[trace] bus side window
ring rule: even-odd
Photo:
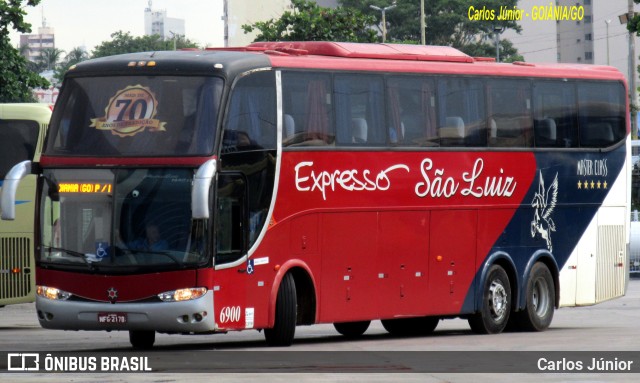
[[[0,120],[0,180],[4,179],[7,172],[16,164],[25,160],[32,160],[34,155],[39,130],[39,126],[36,121],[22,120]]]
[[[583,147],[607,147],[623,139],[626,135],[626,131],[623,105],[625,94],[623,87],[617,83],[609,83],[605,84],[601,83],[578,83],[578,95],[580,108],[578,113],[580,136],[580,145]]]
[[[440,143],[437,137],[436,124],[435,87],[433,80],[427,77],[410,75],[406,76],[395,76],[388,79],[387,86],[387,125],[389,129],[389,143],[405,146],[436,146]]]
[[[575,84],[571,83],[556,81],[541,81],[535,83],[533,89],[533,108],[535,147],[578,147],[577,115],[575,89]]]
[[[217,204],[217,210],[215,219],[216,227],[216,256],[215,263],[217,264],[233,262],[243,256],[246,250],[246,234],[247,222],[246,195],[247,191],[245,178],[242,174],[236,173],[220,173],[218,177]]]
[[[283,140],[282,145],[286,147],[305,146],[322,146],[333,145],[335,140],[335,133],[333,129],[333,109],[331,97],[331,78],[328,74],[288,72],[284,72],[282,77],[283,89]]]
[[[230,103],[223,141],[223,152],[262,149],[276,149],[275,85],[274,74],[269,70],[248,75],[240,79],[233,89]],[[226,134],[230,132],[236,137],[231,137]]]
[[[489,145],[496,147],[533,147],[531,97],[531,90],[529,81],[523,80],[509,80],[495,79],[488,82],[489,132]]]
[[[438,80],[438,134],[441,146],[486,146],[486,117],[484,84],[482,80],[467,78],[451,77]]]
[[[387,142],[384,115],[384,101],[383,80],[381,76],[358,75],[336,75],[335,80],[334,92],[336,107],[336,118],[337,140],[338,144],[345,145],[383,145]]]

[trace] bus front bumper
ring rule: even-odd
[[[180,302],[128,303],[119,303],[115,304],[96,302],[50,300],[36,295],[36,306],[38,318],[41,326],[48,329],[79,330],[151,330],[168,333],[193,333],[212,332],[216,330],[213,307],[213,291],[208,291],[203,297],[193,300]]]

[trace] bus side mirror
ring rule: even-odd
[[[192,217],[194,219],[208,219],[210,215],[209,197],[211,184],[216,172],[217,164],[215,158],[207,161],[199,167],[194,177],[191,195],[192,199],[191,203]]]
[[[31,169],[32,165],[31,161],[27,160],[19,163],[12,167],[6,176],[3,184],[0,199],[1,216],[2,220],[15,220],[15,208],[17,188],[22,178],[31,173]]]

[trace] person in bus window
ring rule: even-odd
[[[133,242],[129,244],[129,248],[133,250],[160,251],[168,249],[168,243],[166,240],[162,239],[159,228],[157,224],[150,223],[145,226],[145,237],[134,240]]]

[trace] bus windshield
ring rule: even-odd
[[[130,272],[134,270],[141,272],[149,272],[160,269],[179,269],[201,265],[206,259],[207,220],[191,220],[190,209],[190,192],[193,170],[185,169],[151,169],[83,170],[61,169],[43,172],[45,178],[42,203],[42,246],[39,262],[60,267],[79,267],[111,273]]]
[[[212,77],[144,76],[109,76],[105,77],[71,77],[66,79],[64,96],[54,114],[45,153],[50,155],[119,156],[198,156],[211,154],[214,146],[214,130],[220,103],[223,82],[221,78]]]

